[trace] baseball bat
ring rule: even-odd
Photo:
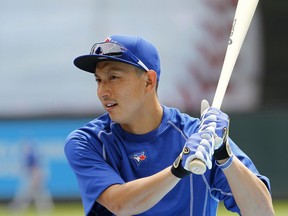
[[[257,6],[259,0],[238,0],[232,26],[229,40],[224,60],[222,68],[213,101],[212,106],[213,107],[220,109],[222,104],[223,99],[231,76],[233,70],[241,48],[246,35],[250,25]],[[189,165],[189,169],[192,173],[197,174],[202,174],[206,172],[206,166],[204,162],[199,159],[194,159]]]

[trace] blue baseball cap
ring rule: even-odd
[[[106,39],[102,42],[94,44],[91,50],[90,54],[77,57],[74,61],[74,65],[80,69],[91,73],[95,73],[95,69],[98,62],[103,61],[116,61],[125,63],[133,65],[146,71],[150,70],[154,70],[157,74],[157,82],[160,78],[160,60],[158,52],[155,46],[143,38],[139,36],[123,35],[112,35]]]

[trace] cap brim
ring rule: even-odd
[[[137,64],[132,62],[119,58],[111,56],[95,55],[84,55],[77,57],[74,61],[74,65],[78,68],[87,72],[94,73],[95,73],[96,66],[98,62],[103,61],[114,61],[121,62],[136,66],[142,68]]]

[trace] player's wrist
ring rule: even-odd
[[[183,178],[191,173],[192,172],[190,172],[185,169],[184,168],[181,164],[182,160],[182,154],[180,154],[176,159],[171,167],[171,173],[178,178]]]
[[[217,160],[216,159],[217,165],[221,165],[225,163],[229,158],[225,158],[227,159]]]
[[[223,170],[227,169],[232,164],[234,155],[233,154],[231,150],[230,145],[228,141],[228,139],[227,138],[220,148],[214,151],[214,155],[213,155],[216,160],[216,165],[222,169]]]
[[[217,162],[218,161],[220,163],[224,163],[226,161],[233,155],[231,150],[230,145],[227,138],[226,140],[225,138],[224,142],[218,149],[214,150],[214,152],[213,156]]]
[[[216,165],[222,169],[220,170],[225,170],[230,167],[233,162],[234,158],[234,155],[231,155],[228,159],[224,160],[224,162],[220,164],[219,161],[216,161]]]

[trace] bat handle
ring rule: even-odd
[[[204,174],[206,171],[206,166],[204,162],[199,159],[195,159],[191,161],[189,165],[189,170],[193,173],[199,175]]]

